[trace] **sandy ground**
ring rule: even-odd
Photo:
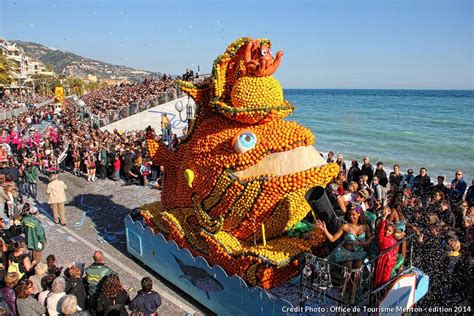
[[[42,213],[39,217],[46,231],[47,241],[43,255],[43,262],[48,254],[54,254],[57,259],[57,265],[66,267],[74,262],[82,262],[87,266],[92,263],[92,255],[96,249],[102,250],[106,256],[106,264],[119,274],[125,289],[129,289],[129,293],[132,298],[140,287],[141,277],[148,276],[152,277],[156,290],[162,295],[163,303],[159,310],[161,315],[182,315],[198,313],[203,314],[211,313],[196,302],[185,293],[163,280],[155,273],[145,267],[127,253],[123,219],[131,210],[146,203],[160,199],[160,191],[138,186],[123,186],[121,182],[116,182],[108,180],[96,180],[96,182],[87,182],[84,178],[80,178],[64,172],[58,177],[68,185],[66,193],[67,198],[66,209],[67,227],[55,225],[51,219],[51,211],[47,201],[46,187],[48,181],[46,177],[42,176],[38,185],[38,205]]]

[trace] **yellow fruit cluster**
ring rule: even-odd
[[[218,241],[229,254],[234,254],[241,253],[242,249],[242,245],[240,241],[238,239],[224,231],[219,231],[218,233],[214,234],[214,238]]]
[[[307,191],[307,187],[299,190],[285,194],[278,204],[273,212],[264,223],[266,228],[266,234],[269,236],[277,236],[283,232],[290,229],[310,212],[311,208],[304,198],[304,195]],[[257,234],[258,241],[262,238],[260,230]]]
[[[236,108],[243,108],[247,109],[252,108],[260,108],[276,106],[280,106],[283,102],[283,90],[277,80],[271,76],[265,77],[243,77],[237,80],[234,85],[231,94],[232,105]]]
[[[243,193],[239,196],[234,204],[230,209],[228,213],[225,218],[224,225],[224,230],[231,230],[237,227],[241,223],[243,218],[253,207],[255,200],[259,194],[262,181],[256,180],[248,183]]]
[[[235,180],[231,178],[228,174],[229,173],[223,172],[219,177],[216,185],[210,196],[203,201],[204,207],[205,209],[209,210],[213,208],[219,201],[226,192],[229,187]]]
[[[207,210],[211,217],[224,217],[229,211],[229,205],[232,205],[240,194],[241,194],[244,189],[244,185],[239,182],[235,180],[230,186],[226,192],[226,193],[219,202],[213,209]]]
[[[201,255],[209,255],[210,251],[209,246],[206,242],[200,235],[202,229],[199,225],[195,225],[192,220],[196,218],[192,209],[191,212],[185,215],[185,219],[186,223],[182,226],[185,233],[184,237],[186,241],[192,248],[194,250]]]
[[[149,204],[146,204],[141,207],[140,213],[144,219],[146,224],[151,228],[154,233],[158,232],[162,232],[164,234],[168,234],[169,230],[167,226],[163,221],[162,214],[165,210],[160,201]]]
[[[235,72],[243,71],[239,64],[243,53],[241,49],[250,39],[246,37],[238,39],[229,45],[224,53],[218,57],[216,59],[213,64],[212,77],[213,77],[212,84],[214,96],[217,98],[222,98],[227,99],[230,93],[230,89],[233,83],[233,79],[235,79]],[[247,73],[243,73],[244,76]]]
[[[207,212],[202,208],[202,204],[200,203],[196,197],[194,199],[194,208],[195,214],[202,228],[210,232],[214,233],[220,230],[221,229],[223,220],[222,217],[215,218],[211,218]]]
[[[253,286],[257,285],[258,281],[257,279],[258,271],[259,266],[260,268],[260,263],[253,263],[245,272],[245,279],[249,284],[249,285]]]

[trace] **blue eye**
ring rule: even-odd
[[[255,134],[251,132],[244,132],[237,136],[237,138],[234,144],[234,148],[236,152],[242,154],[254,148],[257,142],[257,138]]]

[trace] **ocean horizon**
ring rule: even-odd
[[[324,154],[331,150],[337,153],[343,153],[345,161],[356,160],[362,165],[362,158],[366,155],[370,157],[371,162],[375,167],[376,161],[382,161],[387,174],[392,170],[393,164],[400,164],[403,174],[409,168],[413,168],[416,175],[421,167],[426,167],[431,180],[435,183],[437,175],[444,175],[446,184],[452,180],[457,169],[464,171],[464,179],[470,185],[474,175],[474,90],[399,89],[284,89],[285,98],[297,107],[287,119],[296,121],[300,124],[310,128],[316,137],[315,147]]]

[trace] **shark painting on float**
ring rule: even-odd
[[[223,291],[224,288],[222,284],[203,269],[201,268],[189,265],[185,265],[179,258],[172,254],[178,264],[180,268],[183,273],[180,278],[188,279],[192,285],[201,290],[205,291],[208,299],[210,299],[209,292],[214,292]]]

